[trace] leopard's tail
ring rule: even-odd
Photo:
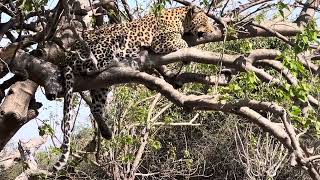
[[[58,171],[64,168],[64,167],[67,163],[70,153],[70,146],[71,134],[73,130],[74,123],[71,118],[72,108],[72,97],[73,93],[74,75],[70,66],[66,66],[64,69],[65,87],[64,107],[63,110],[64,115],[62,125],[63,137],[63,141],[61,146],[62,154],[57,162],[54,164],[53,169],[54,171]]]
[[[108,140],[112,139],[112,132],[107,123],[107,120],[105,112],[105,108],[106,106],[109,107],[112,96],[113,93],[111,92],[112,90],[108,88],[102,88],[98,89],[94,89],[90,90],[90,94],[92,99],[92,104],[90,105],[90,109],[93,116],[96,122],[97,122],[98,128],[103,138],[108,139]]]

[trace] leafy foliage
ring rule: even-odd
[[[48,0],[23,0],[19,8],[23,10],[26,13],[34,11],[40,9],[41,6],[45,6],[48,2]]]
[[[288,6],[289,5],[281,1],[279,1],[277,5],[276,5],[281,16],[284,18],[284,9],[290,10]]]
[[[47,121],[43,121],[43,125],[38,127],[39,131],[39,135],[41,136],[48,135],[54,135],[55,133],[54,129],[52,127],[48,122],[50,120],[45,120]]]
[[[161,15],[161,11],[164,10],[167,4],[171,4],[173,2],[170,0],[157,0],[153,5],[151,9],[152,13],[156,15],[156,16],[160,16]]]

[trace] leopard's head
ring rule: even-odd
[[[213,32],[215,32],[215,27],[213,24],[213,22],[206,14],[202,9],[196,6],[190,6],[188,9],[185,19],[184,26],[184,32],[186,33],[190,33],[199,38],[208,37],[206,36],[212,35]]]

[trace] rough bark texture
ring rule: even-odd
[[[6,97],[0,107],[1,111],[0,110],[1,115],[0,120],[0,149],[2,149],[15,133],[27,122],[34,117],[28,117],[28,109],[30,101],[34,94],[37,89],[38,85],[30,80],[19,82],[15,83],[10,89]]]

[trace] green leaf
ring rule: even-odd
[[[131,154],[128,154],[122,157],[122,161],[125,163],[132,162],[134,159],[134,155],[130,153]]]
[[[56,147],[52,147],[50,150],[52,154],[58,155],[58,154],[62,153],[62,150],[60,148]]]
[[[134,140],[132,136],[130,135],[126,135],[122,137],[121,138],[120,140],[122,144],[132,145],[134,142]]]
[[[50,124],[46,123],[42,124],[44,125],[38,127],[39,131],[39,135],[41,136],[48,135],[54,135],[54,133],[55,133],[53,128],[52,128]]]
[[[232,91],[237,91],[241,90],[241,87],[237,84],[230,84],[229,89]]]
[[[299,106],[297,106],[293,105],[291,108],[291,109],[290,113],[295,116],[299,116],[301,113],[302,112]]]
[[[249,40],[245,40],[240,47],[240,50],[245,53],[250,53],[251,52],[253,48],[252,49],[253,45]]]
[[[235,27],[231,25],[229,26],[227,26],[227,36],[230,37],[237,38],[238,37],[238,33]]]
[[[307,36],[303,36],[302,39],[304,43],[308,43],[308,37]]]
[[[24,0],[20,6],[18,7],[21,9],[23,10],[21,11],[25,11],[25,13],[31,12],[33,9],[33,4],[32,0]]]
[[[264,13],[259,13],[255,18],[255,20],[259,23],[261,23],[265,18],[265,13],[263,12]]]
[[[208,7],[210,4],[208,0],[204,0],[200,2],[200,5],[204,5],[204,6]]]
[[[284,11],[282,10],[286,9],[289,10],[289,9],[288,5],[280,1],[280,3],[279,1],[277,5],[278,9],[278,10],[281,16],[284,18]]]
[[[160,141],[155,140],[151,140],[151,147],[155,150],[160,150],[162,147],[162,145]]]
[[[285,83],[284,86],[285,90],[289,91],[291,87],[291,85],[287,83]]]

